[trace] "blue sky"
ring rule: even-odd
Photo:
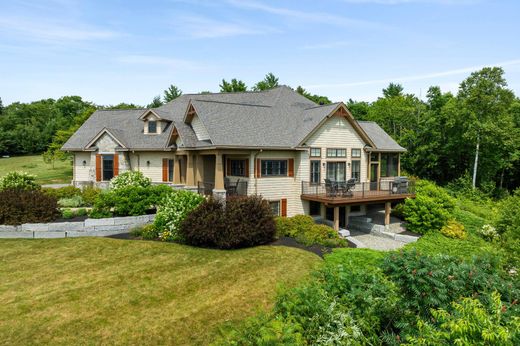
[[[241,0],[97,1],[62,0],[39,1],[24,0],[0,0],[0,96],[5,104],[66,95],[77,95],[100,104],[130,102],[145,105],[171,84],[178,85],[184,92],[217,91],[221,79],[239,78],[252,85],[270,71],[280,78],[280,82],[294,87],[300,84],[311,92],[329,96],[334,101],[353,99],[371,101],[381,95],[381,89],[393,80],[404,85],[405,91],[424,96],[429,85],[439,85],[444,90],[456,91],[458,85],[470,72],[483,66],[500,65],[504,67],[510,88],[520,95],[520,24],[518,20],[520,1],[452,0],[381,0],[281,1]]]

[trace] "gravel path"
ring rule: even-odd
[[[396,250],[407,244],[397,241],[393,239],[376,236],[367,233],[355,231],[351,231],[351,237],[363,244],[365,248],[384,251]]]

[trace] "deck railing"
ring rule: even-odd
[[[239,181],[241,182],[230,183],[225,186],[226,194],[228,196],[246,196],[248,188],[248,181]],[[198,193],[202,195],[209,196],[213,195],[213,190],[216,185],[212,182],[201,182],[199,181],[197,185],[198,189]]]
[[[335,181],[328,183],[313,183],[302,181],[302,195],[318,195],[324,197],[329,197],[333,198],[337,197],[342,198],[367,198],[388,195],[411,195],[415,194],[415,181],[402,179],[400,180],[381,180],[377,182],[359,182],[350,184],[345,181]]]

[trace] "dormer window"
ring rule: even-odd
[[[150,120],[149,122],[148,120],[148,133],[153,134],[157,133],[157,122],[155,121]]]

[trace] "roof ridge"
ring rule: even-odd
[[[134,111],[145,110],[152,109],[150,108],[132,108],[130,109],[96,109],[96,111]]]
[[[270,108],[273,107],[269,105],[251,104],[242,103],[230,102],[223,101],[209,100],[203,100],[195,99],[192,101],[211,103],[217,103],[222,104],[237,105],[244,106],[261,107]]]
[[[308,110],[315,109],[317,108],[331,106],[336,105],[342,103],[340,102],[333,102],[335,103],[325,104],[321,105],[319,104],[315,106],[303,109],[305,110],[303,111]]]

